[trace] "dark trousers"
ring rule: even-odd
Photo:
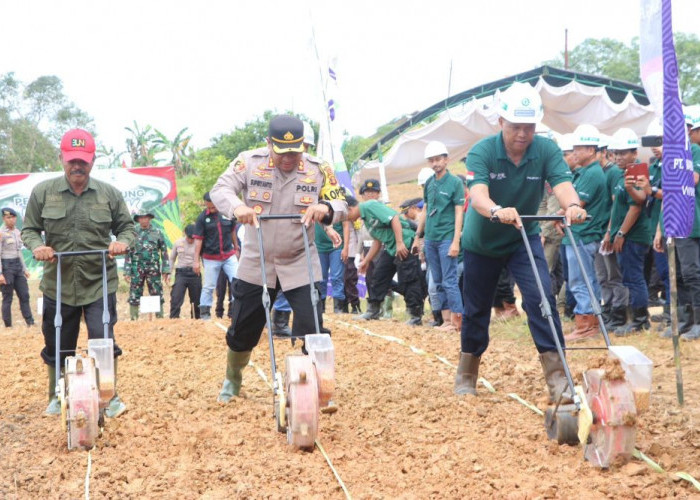
[[[103,298],[96,301],[86,305],[78,306],[72,306],[61,304],[62,323],[60,348],[61,352],[61,366],[63,367],[65,358],[74,355],[77,344],[81,318],[84,316],[88,332],[88,339],[104,338],[104,329],[102,317],[103,311]],[[42,330],[45,342],[45,346],[41,352],[41,356],[45,363],[51,366],[55,365],[55,338],[56,332],[54,324],[54,318],[56,310],[56,301],[44,294],[43,303],[43,309]],[[110,316],[108,332],[108,337],[114,339],[113,328],[117,321],[116,300],[116,293],[109,293],[108,298],[108,309]],[[114,346],[114,354],[115,358],[123,353],[115,341]]]
[[[625,241],[621,252],[617,254],[617,260],[622,272],[623,283],[629,290],[629,305],[634,309],[644,308],[648,307],[648,294],[647,285],[644,276],[644,260],[645,256],[648,251],[649,246],[630,241]]]
[[[344,288],[346,303],[351,304],[359,304],[359,297],[357,288],[358,276],[357,269],[353,258],[349,256],[345,264],[344,279]]]
[[[2,259],[2,273],[6,281],[5,285],[0,286],[0,290],[2,293],[2,316],[5,326],[9,327],[12,323],[11,316],[11,309],[13,298],[13,293],[17,294],[19,300],[21,313],[26,322],[33,320],[29,298],[29,289],[20,258],[15,259]]]
[[[190,302],[194,307],[194,314],[196,319],[200,318],[199,303],[202,287],[201,276],[197,274],[190,268],[180,268],[176,269],[175,282],[171,290],[170,318],[179,318],[182,305],[183,305],[186,291],[188,292]]]
[[[507,268],[504,267],[500,272],[496,288],[493,305],[495,307],[503,307],[504,303],[513,304],[517,301],[514,294],[514,285],[512,277]]]
[[[231,304],[233,299],[232,296],[232,284],[229,282],[227,274],[222,269],[219,274],[216,286],[216,290],[217,298],[215,312],[216,316],[220,318],[223,317],[224,311],[224,301],[228,302],[228,316],[231,317],[232,312],[232,308]]]
[[[692,304],[694,308],[700,307],[700,238],[675,238],[676,250],[676,261],[679,271],[677,271],[678,299],[678,305]]]
[[[523,307],[528,317],[528,325],[537,349],[541,353],[555,350],[556,347],[548,321],[543,315],[540,306],[542,298],[533,275],[533,271],[524,245],[520,245],[517,250],[508,256],[499,258],[487,257],[464,250],[464,270],[463,274],[465,315],[462,323],[461,342],[461,351],[479,356],[487,349],[489,342],[489,328],[492,306],[499,277],[504,266],[509,270],[516,282],[523,296]],[[552,311],[555,328],[562,347],[564,343],[560,321],[551,289],[548,267],[539,235],[531,235],[529,240],[548,303]]]
[[[235,352],[251,351],[258,343],[266,321],[265,311],[262,301],[263,287],[238,279],[232,284],[233,296],[233,316],[231,325],[228,329],[226,339],[228,347]],[[309,285],[305,285],[294,289],[283,291],[294,313],[293,317],[292,336],[301,337],[307,334],[317,333],[315,325]],[[317,306],[320,331],[326,333],[330,333],[323,329],[322,305],[319,299]],[[279,281],[275,289],[269,289],[271,307],[280,289]],[[320,297],[320,283],[314,283]]]
[[[404,296],[407,310],[422,315],[423,309],[425,287],[421,280],[422,276],[419,258],[411,253],[404,261],[391,255],[383,249],[376,262],[369,294],[370,300],[382,302],[391,288],[395,291]],[[398,285],[392,284],[393,274],[398,274]]]

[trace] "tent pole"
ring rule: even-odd
[[[677,399],[680,406],[684,406],[683,384],[680,354],[679,337],[677,311],[677,291],[676,274],[675,243],[674,238],[668,238],[667,243],[667,253],[669,270],[670,300],[670,307],[669,311],[671,319],[672,339],[673,345],[676,376]]]

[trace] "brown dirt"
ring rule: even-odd
[[[542,418],[507,395],[512,392],[544,409],[546,390],[535,351],[522,318],[492,325],[492,344],[483,358],[481,373],[497,391],[492,394],[479,384],[479,397],[455,397],[452,392],[454,369],[435,358],[436,354],[457,365],[459,337],[422,328],[408,328],[399,320],[357,323],[348,315],[327,315],[336,350],[336,402],[341,406],[337,414],[321,416],[319,437],[353,498],[442,498],[693,497],[700,493],[685,481],[658,474],[639,461],[609,470],[594,469],[585,461],[580,447],[559,446],[547,440]],[[342,491],[319,450],[303,452],[288,447],[285,436],[275,431],[270,389],[251,366],[245,370],[243,396],[227,406],[215,402],[225,370],[225,334],[214,324],[185,320],[143,320],[137,322],[119,321],[116,335],[125,355],[120,359],[118,389],[129,408],[123,416],[107,421],[104,433],[91,453],[90,495],[94,498],[215,498],[248,497],[297,498],[343,498]],[[0,498],[76,498],[84,496],[88,452],[66,450],[66,438],[56,417],[42,416],[46,403],[46,374],[38,354],[43,344],[39,330],[18,326],[0,331]],[[626,339],[655,361],[654,381],[649,410],[639,417],[636,446],[670,472],[685,471],[700,479],[700,437],[695,426],[700,414],[700,343],[682,343],[686,406],[677,405],[671,344],[651,333]],[[269,378],[268,342],[264,336],[251,358]],[[575,351],[570,355],[573,372],[579,375],[596,353]],[[406,345],[371,336],[340,321],[368,328],[374,333],[396,337],[429,354],[416,353]],[[276,341],[278,366],[284,366],[284,355],[293,351],[288,341]],[[121,299],[120,315],[127,318],[126,307]]]

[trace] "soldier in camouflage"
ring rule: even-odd
[[[170,264],[164,236],[160,230],[151,226],[151,221],[155,216],[151,213],[143,213],[134,215],[134,221],[139,224],[136,230],[136,241],[134,246],[127,255],[125,261],[125,280],[130,283],[129,299],[131,320],[138,320],[140,299],[143,293],[144,283],[148,285],[149,295],[154,296],[160,296],[161,305],[160,312],[155,315],[159,318],[163,318],[163,306],[164,300],[161,273],[167,283],[170,272]]]

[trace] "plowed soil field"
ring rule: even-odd
[[[354,320],[350,315],[326,315],[335,345],[338,413],[320,416],[319,440],[352,498],[698,498],[700,491],[672,473],[684,471],[700,479],[700,342],[682,343],[685,407],[678,406],[671,343],[651,333],[628,339],[655,361],[651,407],[639,418],[636,446],[669,473],[657,473],[640,460],[601,471],[583,460],[581,447],[560,446],[546,438],[542,417],[509,396],[511,392],[544,409],[546,385],[524,319],[493,323],[491,345],[483,358],[481,374],[496,390],[492,393],[480,384],[478,397],[458,397],[451,393],[459,349],[458,335],[404,326],[398,306],[397,319],[367,322]],[[319,449],[309,452],[292,449],[275,429],[270,389],[254,366],[269,378],[269,354],[265,335],[251,357],[254,365],[245,369],[243,395],[226,406],[215,401],[225,370],[226,349],[222,322],[141,318],[138,322],[120,321],[116,326],[117,340],[124,352],[119,364],[118,390],[129,410],[117,419],[109,419],[93,451],[68,451],[58,418],[42,415],[46,405],[46,373],[38,354],[43,344],[39,328],[14,327],[0,330],[0,498],[82,498],[88,493],[93,498],[343,498],[345,494]],[[577,351],[570,355],[573,373],[579,374],[598,353]],[[287,340],[276,340],[278,366],[283,367],[285,354],[297,351]],[[127,318],[123,299],[119,315]]]

